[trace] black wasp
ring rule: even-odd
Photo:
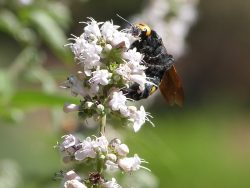
[[[144,92],[140,92],[138,84],[134,84],[124,91],[127,97],[135,100],[139,100],[148,97],[156,91],[159,87],[162,94],[166,100],[168,104],[172,105],[176,104],[182,107],[184,100],[184,94],[180,78],[179,77],[174,66],[174,60],[172,55],[168,54],[166,49],[160,36],[146,24],[138,23],[140,24],[132,24],[120,16],[116,15],[126,22],[131,26],[130,32],[134,35],[140,38],[134,42],[131,46],[131,48],[136,48],[140,53],[144,54],[143,63],[147,68],[145,71],[146,76],[152,78],[151,81],[156,85],[150,84],[146,84]]]

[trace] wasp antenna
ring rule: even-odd
[[[127,20],[118,14],[116,14],[117,16],[118,17],[127,23],[131,26],[134,27],[134,25],[132,24]]]

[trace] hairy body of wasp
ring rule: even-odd
[[[150,81],[154,84],[148,84],[148,82],[145,86],[145,89],[142,93],[139,89],[139,85],[135,83],[129,88],[124,91],[125,92],[127,97],[135,100],[139,100],[145,98],[146,98],[156,91],[160,83],[165,72],[166,71],[173,65],[174,61],[173,57],[167,53],[167,51],[163,44],[162,40],[157,33],[153,30],[152,29],[148,35],[147,32],[141,31],[140,34],[140,40],[135,41],[131,46],[131,48],[136,48],[138,52],[139,52],[144,55],[143,62],[143,66],[144,64],[147,68],[145,71],[146,76],[150,78]]]
[[[140,39],[134,42],[131,46],[131,48],[137,48],[137,50],[144,55],[143,63],[147,68],[145,71],[146,76],[151,79],[152,84],[146,83],[145,85],[145,89],[142,91],[139,90],[139,84],[135,83],[127,89],[124,89],[123,92],[129,98],[136,100],[146,98],[156,91],[159,87],[162,94],[168,104],[172,105],[177,104],[178,106],[182,106],[184,101],[184,94],[182,86],[181,81],[173,64],[174,62],[172,55],[168,54],[160,36],[146,24],[137,24],[133,25],[121,16],[116,15],[123,20],[131,26],[130,32],[135,36],[139,37]]]

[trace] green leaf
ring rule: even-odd
[[[12,94],[13,94],[14,90],[11,80],[10,76],[9,75],[7,70],[6,69],[2,69],[1,71],[0,69],[0,105],[3,105],[8,103],[11,98]]]
[[[67,49],[63,46],[67,43],[67,39],[63,31],[56,22],[46,11],[42,10],[36,10],[34,11],[33,11],[29,14],[31,22],[35,25],[38,31],[38,32],[43,39],[54,52],[57,56],[65,62],[71,62],[71,55]]]
[[[48,7],[48,12],[51,16],[59,25],[65,29],[68,29],[71,21],[71,14],[69,8],[64,5],[64,4],[57,2],[51,2]]]
[[[16,107],[20,107],[25,108],[23,107],[27,107],[50,106],[63,106],[65,102],[74,103],[79,103],[79,99],[71,97],[69,97],[57,94],[50,94],[44,93],[40,91],[17,91],[13,97],[11,102],[12,104],[11,105]]]
[[[10,11],[8,10],[1,10],[0,15],[0,30],[1,30],[7,33],[17,40],[21,42],[28,43],[34,43],[35,39],[35,34],[29,29],[23,26],[18,17]]]

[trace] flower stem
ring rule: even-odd
[[[106,119],[106,114],[104,114],[101,118],[100,131],[100,136],[103,136],[105,133]]]

